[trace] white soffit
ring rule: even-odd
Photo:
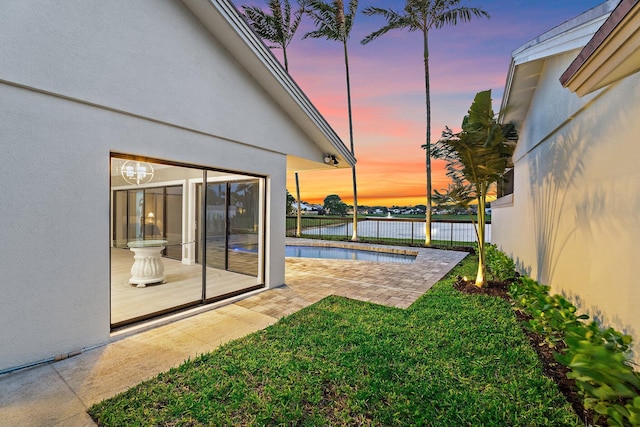
[[[526,116],[546,58],[580,49],[586,45],[593,35],[604,22],[620,0],[610,0],[578,16],[559,25],[521,46],[512,53],[512,61],[508,75],[501,107],[500,121],[505,122],[522,122]]]
[[[277,59],[249,27],[234,6],[227,0],[182,0],[187,7],[208,30],[230,53],[264,89],[274,100],[309,136],[322,152],[336,155],[339,161],[338,167],[352,167],[357,161],[335,132],[281,65]],[[318,163],[323,163],[322,158],[317,158]]]

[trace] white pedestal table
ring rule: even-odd
[[[134,263],[131,269],[131,277],[128,284],[136,284],[138,288],[144,288],[148,284],[164,282],[165,278],[164,271],[164,266],[161,259],[161,252],[165,247],[168,242],[167,240],[137,240],[126,243],[127,245],[134,254]]]

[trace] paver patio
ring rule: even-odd
[[[299,258],[286,258],[286,285],[245,299],[235,304],[276,318],[280,318],[316,302],[329,295],[337,295],[374,303],[402,308],[408,307],[466,256],[465,252],[409,247],[396,247],[348,242],[325,242],[309,239],[297,239],[289,238],[286,243],[293,245],[322,245],[417,254],[415,261],[411,264],[325,259]]]

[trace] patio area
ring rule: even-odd
[[[287,238],[287,245],[314,246],[325,245],[400,253],[417,254],[415,261],[411,264],[377,263],[362,261],[302,258],[286,258],[286,285],[239,301],[237,305],[277,318],[293,313],[330,295],[337,295],[374,303],[401,308],[407,308],[466,256],[465,252],[409,247],[400,247],[348,242],[329,242],[311,239]]]
[[[432,249],[387,247],[349,243],[343,245],[400,251],[417,252],[416,260],[411,264],[378,263],[351,261],[287,258],[286,263],[286,285],[260,293],[221,307],[203,307],[191,311],[194,315],[135,334],[121,333],[106,345],[89,350],[67,359],[0,376],[0,404],[3,414],[1,423],[18,426],[26,425],[79,426],[95,425],[85,411],[91,405],[125,390],[142,381],[198,355],[213,350],[222,344],[273,324],[279,319],[332,294],[402,308],[407,307],[432,286],[462,259],[467,253]],[[316,240],[291,239],[297,244],[324,244]]]

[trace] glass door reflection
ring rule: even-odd
[[[259,189],[258,180],[229,183],[229,211],[228,256],[228,270],[253,276],[258,276],[258,263],[259,241],[258,229],[259,213]]]
[[[206,209],[196,208],[199,215],[198,225],[205,227],[205,241],[197,246],[197,257],[199,264],[203,262],[202,255],[206,253],[205,300],[215,300],[234,295],[261,286],[262,279],[259,274],[258,251],[259,241],[258,237],[259,229],[257,224],[260,201],[258,180],[250,180],[239,182],[221,181],[216,177],[212,177],[213,182],[207,182]],[[198,185],[196,193],[202,196],[202,185]],[[198,237],[203,232],[198,228]]]

